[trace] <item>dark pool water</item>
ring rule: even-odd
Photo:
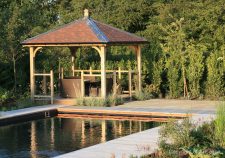
[[[107,141],[144,130],[158,126],[161,123],[151,122],[130,121],[94,120],[71,118],[48,118],[50,119],[45,119],[12,125],[0,127],[0,158],[25,158],[29,157],[34,158],[44,158],[56,156],[62,154]]]

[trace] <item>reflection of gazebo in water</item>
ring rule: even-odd
[[[75,70],[73,64],[72,69],[73,77],[76,73],[80,73],[80,77],[67,78],[67,81],[63,76],[61,73],[62,87],[64,84],[64,92],[69,93],[68,96],[83,97],[86,95],[85,84],[88,80],[93,80],[94,77],[100,77],[101,79],[99,91],[101,92],[100,96],[104,98],[107,96],[107,83],[106,74],[109,73],[114,74],[113,87],[112,85],[113,93],[116,93],[116,75],[121,76],[121,73],[128,73],[129,79],[129,91],[130,97],[132,92],[131,85],[131,73],[137,73],[137,85],[136,90],[141,91],[141,49],[140,44],[148,43],[146,40],[133,34],[123,31],[113,27],[94,20],[89,17],[88,11],[89,10],[85,9],[83,18],[62,26],[58,28],[36,36],[28,39],[22,42],[23,47],[29,47],[30,51],[30,77],[31,99],[33,100],[36,98],[51,98],[51,102],[53,103],[54,88],[53,83],[53,72],[49,73],[39,73],[35,72],[35,56],[38,50],[44,47],[69,47],[71,52],[73,62],[77,48],[82,47],[90,47],[95,49],[99,53],[101,60],[101,70]],[[106,58],[106,47],[116,45],[127,45],[135,51],[137,58],[137,70],[129,70],[106,70],[105,66]],[[38,76],[44,76],[42,77],[50,76],[51,80],[51,95],[35,95],[35,78]]]

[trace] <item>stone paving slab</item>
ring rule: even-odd
[[[220,102],[221,101],[216,101],[198,100],[187,100],[169,99],[150,99],[152,100],[140,101],[134,101],[126,103],[119,107],[124,107],[141,108],[164,108],[187,109],[192,109],[194,110],[199,109],[197,110],[208,109],[215,110],[215,108]]]
[[[57,108],[65,106],[66,105],[41,105],[43,106],[38,106],[21,109],[9,111],[3,112],[1,112],[0,119],[4,119],[9,118],[16,117],[24,115],[31,114],[38,112],[46,111],[51,110],[57,110]]]
[[[165,99],[150,99],[152,100],[140,101],[136,101],[128,102],[124,104],[119,106],[109,107],[90,107],[84,106],[86,107],[74,106],[68,106],[63,108],[68,109],[76,109],[85,110],[83,109],[90,110],[96,110],[115,111],[125,111],[130,112],[128,111],[143,112],[153,112],[172,113],[189,113],[208,114],[214,114],[215,112],[216,106],[221,102],[217,101],[207,101],[185,100]]]

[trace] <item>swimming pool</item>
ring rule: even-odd
[[[146,122],[131,120],[98,120],[94,119],[74,118],[60,118],[56,117],[54,118],[50,118],[38,120],[22,123],[0,127],[0,157],[3,158],[24,158],[28,157],[35,158],[43,158],[52,157],[83,148],[103,142],[124,136],[158,126],[161,123],[155,122]]]

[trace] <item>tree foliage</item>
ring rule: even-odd
[[[175,98],[183,96],[188,96],[192,98],[196,98],[203,94],[210,97],[217,98],[225,95],[225,57],[224,52],[225,44],[225,5],[224,0],[185,0],[120,0],[22,0],[0,0],[0,7],[0,87],[10,90],[12,89],[23,92],[29,89],[29,57],[28,50],[21,47],[20,42],[26,39],[82,17],[84,8],[88,8],[91,13],[91,17],[97,20],[144,37],[150,42],[142,48],[143,60],[142,66],[144,86],[151,84],[156,88],[158,93],[168,97]],[[70,53],[68,48],[45,48],[37,55],[36,62],[36,67],[37,71],[49,70],[51,69],[58,70],[59,63],[69,72],[71,68],[71,62]],[[120,67],[123,69],[136,69],[136,63],[135,55],[128,47],[110,47],[107,51],[107,69],[116,69]],[[78,50],[75,60],[75,66],[80,69],[99,68],[99,63],[100,59],[99,55],[95,50],[88,48],[83,48]]]

